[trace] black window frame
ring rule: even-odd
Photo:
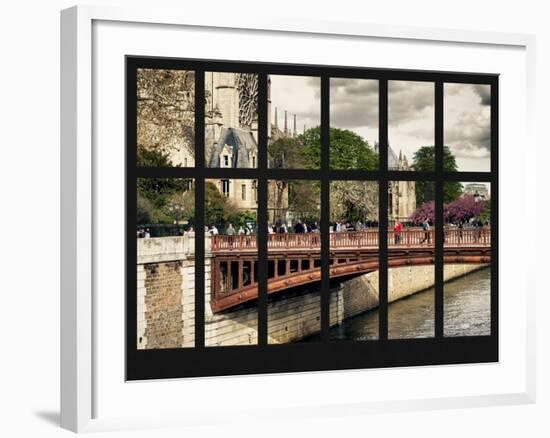
[[[494,362],[499,361],[498,278],[498,143],[499,74],[380,69],[376,68],[289,64],[126,56],[126,337],[126,380],[135,380],[372,368]],[[204,347],[204,234],[197,231],[195,241],[195,347],[151,350],[137,348],[137,274],[136,270],[137,246],[135,234],[137,193],[136,184],[138,178],[193,178],[195,186],[196,231],[204,229],[204,183],[206,179],[252,179],[257,181],[258,223],[258,345]],[[267,344],[267,181],[276,179],[321,180],[321,338],[320,342],[284,344]],[[329,183],[335,180],[370,180],[379,182],[379,258],[379,340],[329,342],[329,236],[328,227]],[[387,214],[387,182],[400,180],[434,181],[436,198],[435,295],[435,337],[418,339],[388,339]],[[485,336],[443,337],[443,184],[447,181],[490,182],[491,198],[491,335]],[[139,68],[191,70],[195,72],[195,167],[137,167],[137,72]],[[255,168],[208,168],[204,161],[204,76],[206,71],[245,73],[257,73],[259,81],[258,106],[258,153]],[[321,165],[319,169],[269,169],[267,161],[267,96],[268,78],[271,74],[321,77]],[[330,77],[344,78],[375,79],[379,81],[379,170],[332,170],[329,165]],[[435,83],[435,167],[433,171],[423,172],[388,170],[388,80],[427,81]],[[486,84],[491,86],[491,169],[487,172],[448,172],[443,170],[444,123],[443,119],[444,83]]]

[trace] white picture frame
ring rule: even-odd
[[[209,33],[228,32],[226,14],[211,13],[206,17],[187,10],[136,10],[106,7],[78,6],[61,12],[61,232],[61,426],[76,432],[111,429],[196,424],[209,419],[201,408],[204,399],[197,395],[197,412],[181,415],[180,405],[170,412],[163,406],[145,416],[137,412],[133,416],[110,409],[108,415],[102,415],[101,398],[105,369],[110,367],[98,353],[102,337],[98,329],[97,314],[101,307],[97,300],[98,286],[101,282],[98,255],[105,248],[98,241],[99,204],[97,178],[102,163],[94,150],[101,135],[94,124],[99,120],[97,88],[102,69],[94,64],[103,49],[101,32],[96,26],[102,23],[134,27],[128,31],[139,32],[136,26],[148,27],[151,32],[175,31],[179,27]],[[239,35],[268,33],[275,38],[282,37],[333,38],[341,42],[345,38],[355,41],[383,41],[389,44],[453,45],[466,52],[481,47],[486,51],[495,50],[521,53],[521,71],[513,80],[525,79],[526,83],[507,84],[524,88],[525,92],[510,93],[519,102],[525,117],[523,140],[525,155],[533,156],[537,153],[534,137],[534,92],[535,38],[530,35],[375,25],[364,23],[326,22],[254,17],[236,15],[228,22]],[[522,363],[513,369],[514,386],[500,390],[497,386],[481,394],[468,392],[419,396],[415,392],[393,391],[389,398],[348,399],[344,393],[339,400],[329,401],[314,393],[297,401],[302,408],[299,416],[349,413],[384,412],[425,409],[531,403],[535,398],[535,354],[534,265],[525,262],[517,267],[522,288],[520,339],[514,340]],[[240,407],[243,414],[262,416],[262,393],[256,389],[263,384],[267,388],[295,385],[298,379],[306,385],[318,385],[319,379],[327,379],[328,390],[353,376],[372,377],[373,372],[399,380],[409,379],[411,371],[422,374],[422,370],[372,370],[272,376],[220,378],[220,387],[241,387],[243,394],[254,393],[257,398]],[[176,382],[118,383],[136,397],[142,392],[160,394],[171,391],[169,385],[185,385],[195,395],[212,387],[213,379],[188,379]],[[515,190],[501,184],[501,198],[524,192],[524,202],[536,206],[534,190],[523,190],[535,186],[535,169],[519,161],[514,173],[524,181]],[[125,350],[121,350],[110,378],[119,379]],[[534,240],[528,240],[518,245],[526,252],[526,261],[533,257]],[[445,374],[465,371],[473,375],[482,368],[469,366],[456,366]],[[500,178],[505,183],[507,176],[506,154],[501,152]],[[239,411],[219,412],[218,421],[222,421]],[[504,84],[501,106],[510,105]],[[504,329],[500,344],[505,352],[508,340]],[[404,59],[402,68],[422,68],[422,64],[410,65]],[[506,223],[503,219],[501,240],[506,240]],[[501,148],[506,148],[506,138],[501,128]],[[526,212],[527,219],[536,216],[535,208]],[[501,280],[501,291],[512,286]],[[500,365],[503,370],[508,359],[505,354]],[[500,322],[505,326],[512,323],[503,317]],[[114,403],[120,403],[113,391]],[[225,59],[239,59],[228,54]],[[501,275],[506,275],[506,269],[500,269]],[[429,375],[439,371],[431,368]],[[147,55],[145,52],[128,54]],[[507,204],[501,201],[503,210]]]

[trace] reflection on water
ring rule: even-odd
[[[490,335],[490,268],[485,268],[446,283],[444,287],[444,312],[445,336],[461,336]],[[392,303],[388,305],[388,338],[417,338],[434,336],[434,287]],[[330,340],[374,340],[378,338],[378,308],[346,320],[341,325],[330,328]],[[317,340],[321,336],[314,336],[306,340]]]

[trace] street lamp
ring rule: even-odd
[[[179,222],[183,215],[184,210],[182,205],[179,203],[176,202],[172,203],[169,209],[171,213],[174,218],[174,223],[176,226],[176,235],[179,235]]]

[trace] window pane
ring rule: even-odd
[[[205,322],[205,346],[245,345],[257,344],[257,298],[258,290],[256,229],[257,207],[254,196],[257,186],[256,180],[247,179],[239,180],[210,179],[205,184]]]
[[[154,349],[194,347],[194,328],[195,324],[194,309],[195,286],[194,277],[194,198],[193,179],[156,179],[140,178],[137,183],[137,321],[137,349]]]
[[[374,170],[378,169],[379,84],[378,80],[351,79],[345,78],[330,78],[330,167],[334,169],[359,169]]]
[[[284,76],[270,75],[268,85],[268,139],[268,168],[319,169],[320,163],[320,78],[316,77]]]
[[[373,181],[331,181],[330,186],[330,237],[331,267],[330,340],[362,340],[379,339],[378,306],[379,302],[378,287],[379,246],[378,235],[378,183]]]
[[[245,73],[205,72],[205,166],[213,168],[252,168],[256,167],[258,132],[258,75]]]
[[[194,99],[195,89],[195,71],[158,69],[137,69],[137,165],[151,167],[168,167],[173,166],[194,167],[195,117]]]
[[[445,231],[444,300],[444,336],[475,336],[491,334],[491,289],[490,284],[491,228],[490,183],[446,182],[445,187],[445,205],[444,209]]]
[[[434,337],[434,298],[435,270],[433,262],[435,255],[435,221],[434,182],[423,182],[421,185],[413,181],[390,181],[388,188],[388,258],[388,338],[394,339]]]
[[[268,310],[268,340],[269,344],[297,342],[320,332],[320,250],[321,244],[319,223],[320,219],[320,183],[316,181],[294,180],[270,180],[268,184]]]
[[[404,170],[433,171],[435,166],[434,143],[434,136],[435,112],[434,106],[435,92],[434,83],[426,82],[388,81],[388,140],[389,144],[388,155],[388,170]]]
[[[471,171],[490,171],[491,132],[490,119],[491,94],[489,85],[457,84],[446,83],[444,87],[444,141],[448,148],[449,158],[446,158],[445,166],[446,170]]]

